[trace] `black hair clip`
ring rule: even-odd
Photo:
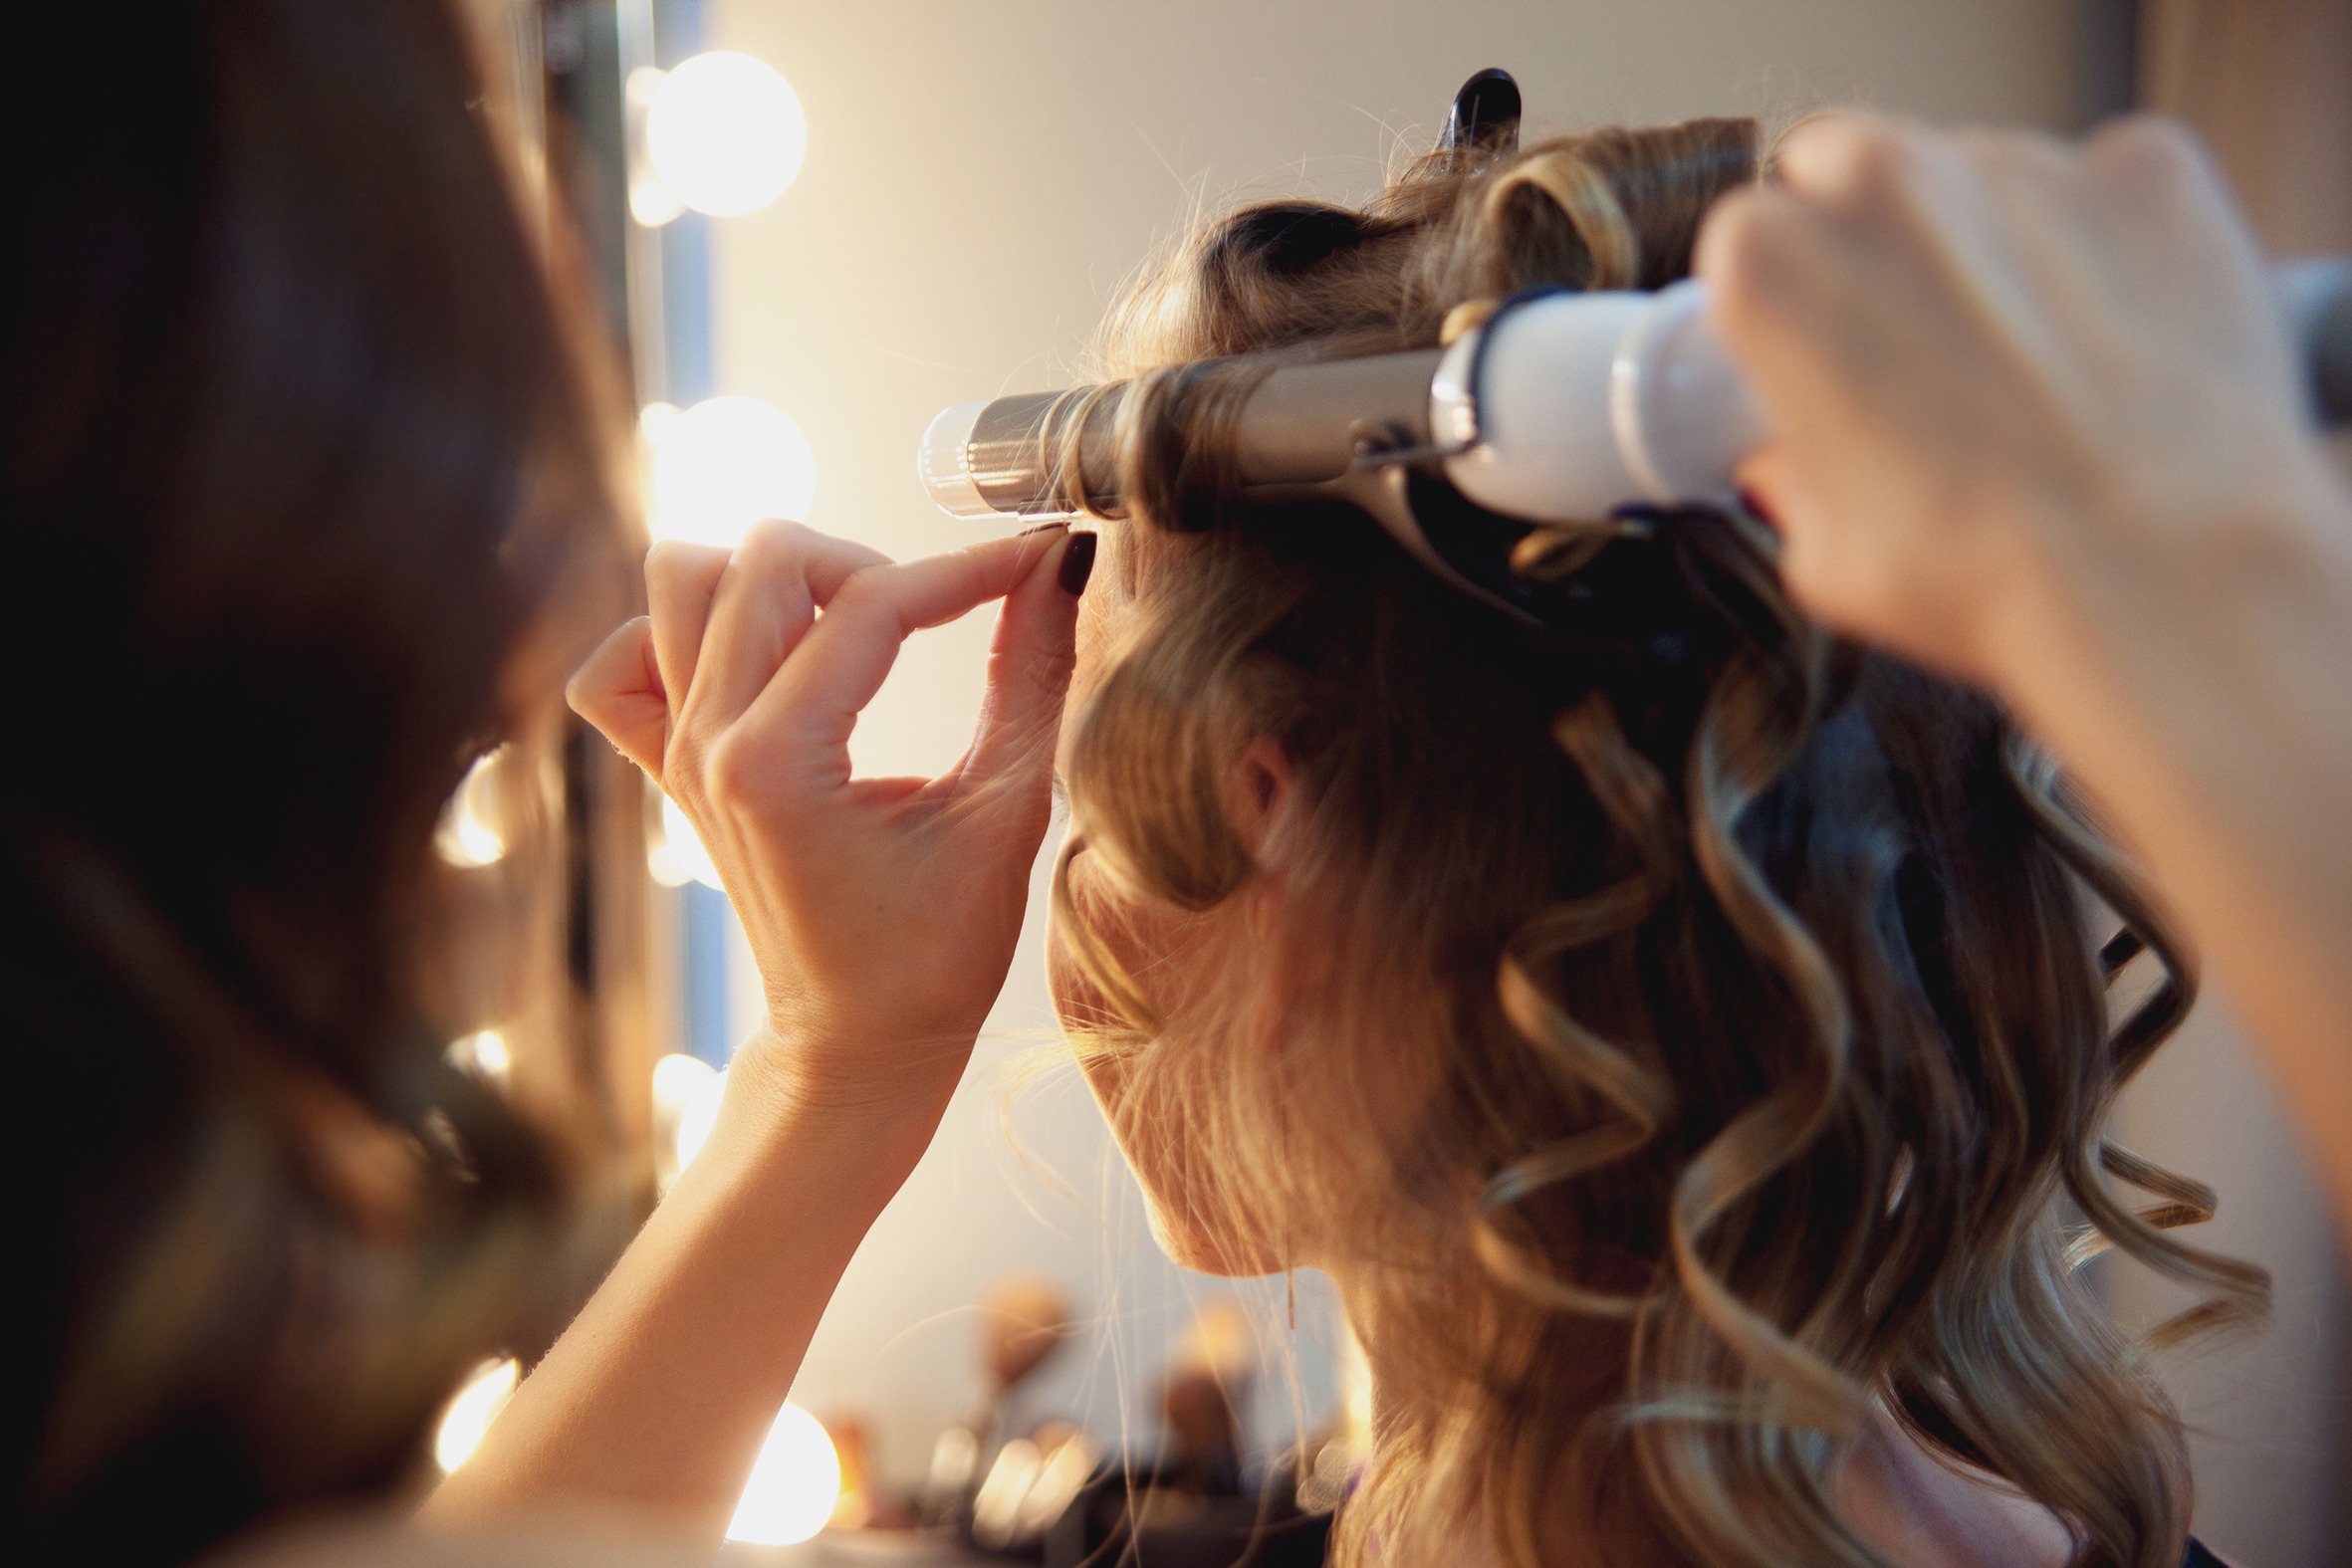
[[[1505,70],[1490,68],[1469,77],[1455,97],[1438,150],[1444,152],[1462,151],[1490,157],[1512,153],[1518,149],[1523,105],[1522,96],[1514,78]]]

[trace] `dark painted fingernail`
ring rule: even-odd
[[[1081,595],[1090,577],[1096,556],[1098,537],[1094,532],[1074,532],[1069,537],[1058,569],[1058,579],[1062,589],[1073,597]]]
[[[1751,489],[1741,488],[1738,493],[1740,502],[1749,513],[1778,533],[1778,521],[1764,505],[1761,497]]]

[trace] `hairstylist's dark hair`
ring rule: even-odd
[[[1325,507],[1239,504],[1214,446],[1255,371],[1174,363],[1269,349],[1317,356],[1430,346],[1497,297],[1530,286],[1654,288],[1686,274],[1699,219],[1721,191],[1759,176],[1763,149],[1753,121],[1709,120],[1548,140],[1471,168],[1455,153],[1423,160],[1363,211],[1293,201],[1209,223],[1145,284],[1115,330],[1111,372],[1144,376],[1123,403],[1122,486],[1138,526],[1113,531],[1101,590],[1131,621],[1076,724],[1068,772],[1073,828],[1056,886],[1058,933],[1121,1022],[1088,1043],[1128,1060],[1119,1114],[1175,1126],[1190,1168],[1216,1172],[1208,1233],[1299,1238],[1343,1259],[1385,1396],[1373,1464],[1338,1527],[1346,1561],[1446,1562],[1475,1525],[1505,1563],[1879,1564],[1833,1503],[1831,1467],[1878,1409],[1934,1448],[2008,1478],[2078,1532],[2086,1566],[2170,1568],[2183,1551],[2191,1484],[2172,1407],[2072,1267],[2108,1242],[2207,1296],[2172,1332],[2259,1312],[2266,1278],[2163,1233],[2210,1211],[2211,1194],[2104,1141],[2115,1093],[2186,1010],[2192,982],[2155,912],[1992,702],[1833,638],[1795,612],[1777,581],[1770,534],[1746,516],[1692,508],[1534,533],[1516,562],[1560,584],[1564,612],[1538,633],[1440,584],[1365,519]],[[1067,875],[1075,855],[1098,855],[1116,894],[1195,912],[1186,941],[1229,941],[1232,963],[1189,990],[1180,966],[1126,974],[1090,932]],[[1281,863],[1283,927],[1252,911],[1262,869],[1226,814],[1238,758],[1269,738],[1287,758],[1294,806],[1265,831]],[[2080,884],[2096,889],[2161,963],[2162,985],[2111,1033]],[[1431,1086],[1409,1115],[1390,1107],[1394,1084]],[[2136,1215],[2111,1177],[2161,1200]]]
[[[0,1419],[9,1495],[0,1533],[20,1559],[173,1563],[277,1505],[377,1485],[415,1458],[422,1424],[460,1375],[531,1310],[522,1264],[544,1254],[565,1198],[555,1162],[495,1099],[445,1067],[419,992],[433,942],[428,854],[438,813],[468,765],[526,705],[553,702],[570,606],[597,614],[565,584],[609,580],[622,545],[596,348],[549,270],[508,161],[485,122],[471,35],[437,0],[193,0],[140,7],[34,5],[9,23],[17,79],[0,103],[0,137],[20,155],[0,217],[0,511],[16,585],[1,623],[16,749],[0,790],[0,1008],[19,1122],[7,1139],[15,1332]]]

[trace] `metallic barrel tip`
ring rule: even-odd
[[[981,400],[949,406],[934,417],[926,428],[916,454],[916,471],[919,479],[940,509],[959,518],[981,518],[995,515],[997,509],[984,498],[972,478],[968,453],[974,428],[988,404]]]
[[[1060,468],[1068,459],[1064,444],[1075,420],[1084,421],[1076,456],[1083,478],[1082,495],[1099,499],[1113,496],[1113,415],[1122,387],[1010,395],[942,410],[927,429],[917,453],[917,474],[938,505],[953,516],[973,519],[1071,516],[1077,510],[1080,488]]]

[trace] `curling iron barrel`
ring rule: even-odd
[[[1236,432],[1235,470],[1244,492],[1277,496],[1338,486],[1356,471],[1410,462],[1439,471],[1466,498],[1489,511],[1537,523],[1599,518],[1630,504],[1725,500],[1738,462],[1765,437],[1764,422],[1706,321],[1702,286],[1689,280],[1657,293],[1557,293],[1515,299],[1443,349],[1278,366],[1248,396]],[[1063,393],[1029,394],[947,408],[929,426],[918,454],[918,475],[945,511],[965,517],[1054,515],[1116,501],[1116,413],[1123,385]],[[2352,261],[2336,259],[2281,265],[2274,274],[2282,312],[2303,359],[2319,424],[2352,425]],[[1063,452],[1074,453],[1078,474],[1056,473]]]

